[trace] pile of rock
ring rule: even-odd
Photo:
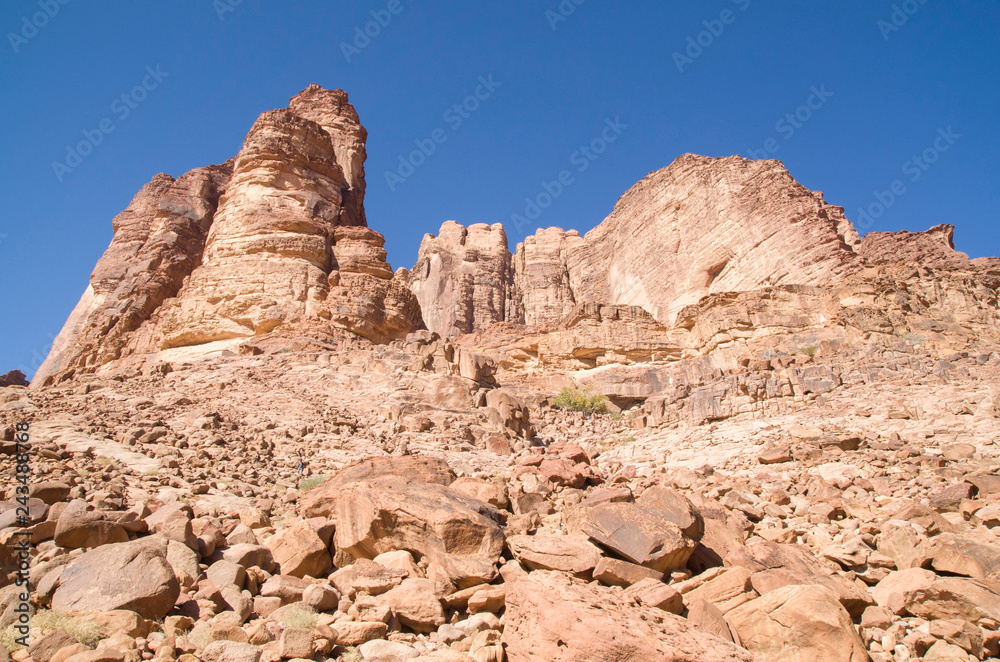
[[[515,455],[505,477],[457,477],[447,463],[424,455],[369,459],[346,468],[281,509],[271,502],[227,511],[218,500],[180,500],[175,490],[128,507],[126,500],[97,492],[84,499],[80,488],[53,481],[33,485],[28,530],[37,549],[30,571],[33,602],[63,620],[35,620],[31,646],[12,653],[17,662],[163,660],[269,660],[348,656],[355,650],[362,660],[578,660],[583,659],[816,660],[987,659],[1000,645],[1000,487],[991,475],[975,475],[931,496],[928,506],[915,501],[873,526],[859,511],[848,490],[798,503],[780,488],[727,490],[713,500],[676,486],[684,476],[639,477],[633,467],[596,462],[579,445],[559,442]],[[0,627],[15,619],[16,586],[0,589]],[[823,521],[853,533],[814,550]],[[0,545],[18,534],[10,502],[3,502]],[[801,529],[793,512],[802,512],[817,530]],[[98,627],[96,642],[79,636],[87,625]],[[833,509],[821,514],[814,506],[825,499]],[[819,495],[824,483],[812,483],[809,493]],[[793,526],[774,528],[776,518]]]

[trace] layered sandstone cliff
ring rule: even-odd
[[[610,216],[583,237],[576,230],[540,229],[510,251],[503,225],[446,223],[424,238],[413,270],[391,270],[381,235],[367,226],[364,209],[366,132],[345,92],[311,85],[282,109],[264,112],[253,125],[238,156],[222,165],[196,169],[177,179],[158,174],[114,221],[115,236],[34,382],[39,385],[134,356],[147,357],[166,350],[253,338],[280,331],[282,336],[329,340],[360,337],[373,343],[389,343],[423,327],[445,339],[479,333],[503,365],[508,362],[592,368],[617,363],[672,361],[736,341],[837,325],[842,334],[934,334],[966,339],[996,331],[996,259],[973,260],[954,250],[952,226],[937,226],[925,232],[872,233],[861,239],[841,209],[795,181],[780,162],[684,155],[638,182],[619,199]]]
[[[857,251],[867,264],[874,265],[896,263],[909,263],[932,268],[960,268],[970,266],[969,256],[954,249],[954,225],[938,225],[924,232],[873,232],[866,234],[857,246]]]
[[[183,282],[199,264],[221,191],[227,186],[232,170],[232,163],[193,170],[176,180],[165,174],[158,174],[136,194],[130,205],[113,220],[114,238],[95,268],[90,283],[53,345],[51,352],[34,377],[33,383],[43,383],[47,377],[69,369],[89,369],[119,358],[126,349],[134,334],[166,299],[177,294]]]
[[[610,216],[582,238],[548,229],[518,247],[515,263],[525,267],[520,275],[522,292],[541,290],[547,295],[525,303],[525,316],[543,324],[555,324],[573,303],[594,302],[641,306],[663,324],[672,324],[680,310],[709,294],[788,284],[819,285],[830,283],[847,272],[857,257],[852,248],[860,239],[841,208],[825,203],[821,194],[805,189],[778,161],[752,161],[737,157],[718,159],[688,154],[679,157],[673,164],[644,178],[621,197]]]
[[[794,180],[779,161],[752,161],[736,157],[718,159],[688,154],[637,183],[620,198],[611,215],[582,238],[576,230],[542,229],[519,243],[506,273],[502,267],[508,259],[505,246],[493,241],[483,258],[455,259],[456,247],[463,247],[465,229],[453,223],[443,227],[440,238],[426,237],[410,283],[422,306],[426,326],[439,333],[480,331],[499,320],[536,326],[556,326],[581,303],[640,306],[662,324],[672,325],[679,311],[710,294],[789,284],[826,285],[848,273],[859,260],[855,249],[860,239],[840,207],[826,204],[821,193],[810,191]],[[503,316],[485,304],[483,292],[473,293],[477,273],[492,292],[508,301]],[[497,278],[508,273],[507,283]],[[456,326],[451,315],[462,319]]]
[[[94,368],[131,354],[261,335],[282,327],[301,325],[313,334],[351,333],[382,343],[422,327],[418,303],[406,286],[406,271],[395,274],[386,261],[383,236],[367,227],[363,207],[366,132],[343,90],[331,91],[312,85],[290,101],[289,108],[264,112],[253,125],[237,158],[223,165],[197,169],[176,180],[158,174],[114,221],[114,239],[95,269],[90,284],[34,379],[40,385],[58,374]]]
[[[419,302],[425,325],[445,337],[481,330],[496,322],[509,321],[522,322],[521,299],[516,290],[507,238],[502,225],[475,224],[467,228],[453,221],[447,221],[441,227],[437,236],[430,234],[424,236],[418,255],[418,261],[410,272],[409,283]]]

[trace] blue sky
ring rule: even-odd
[[[618,197],[639,179],[685,153],[778,157],[804,186],[820,190],[858,224],[862,208],[874,213],[860,230],[922,230],[939,223],[955,223],[957,247],[973,256],[999,255],[1000,155],[997,114],[1000,103],[1000,5],[991,1],[814,0],[807,2],[637,0],[353,1],[176,0],[169,2],[5,0],[0,9],[0,183],[5,203],[0,218],[0,308],[6,315],[0,337],[0,372],[19,367],[32,374],[84,288],[93,266],[111,239],[111,220],[156,172],[175,175],[234,156],[258,114],[281,106],[310,83],[346,89],[369,132],[366,205],[369,224],[385,235],[392,267],[412,266],[423,233],[436,232],[443,221],[505,223],[512,245],[537,227],[592,228],[609,213]],[[399,181],[399,160],[436,135],[434,152]],[[555,199],[525,226],[510,222],[547,189]],[[77,160],[66,151],[86,139],[98,145]]]

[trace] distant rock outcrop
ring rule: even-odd
[[[496,320],[538,326],[556,326],[582,303],[640,306],[662,324],[672,325],[680,311],[708,294],[790,284],[827,285],[848,273],[859,261],[855,249],[860,239],[840,207],[827,204],[820,193],[807,190],[777,161],[752,161],[736,157],[718,159],[687,154],[678,158],[671,166],[650,174],[622,196],[611,215],[582,238],[576,230],[541,229],[518,244],[515,255],[507,257],[505,242],[493,241],[487,250],[465,247],[465,235],[483,234],[488,226],[480,225],[467,230],[449,221],[438,238],[428,235],[421,247],[420,259],[411,276],[411,285],[421,302],[425,325],[440,333],[481,331]],[[502,316],[497,305],[487,306],[484,287],[494,294],[494,301],[506,301]],[[488,230],[494,238],[503,231],[495,225]],[[464,257],[456,258],[457,247],[465,249]],[[513,268],[503,269],[508,259]]]
[[[475,224],[467,228],[453,221],[446,221],[437,235],[426,234],[421,244],[417,262],[409,274],[410,287],[419,301],[425,326],[445,337],[472,332],[502,321],[522,322],[519,297],[515,299],[511,256],[502,224]]]
[[[19,370],[12,370],[0,376],[0,387],[19,386],[28,386],[29,384],[25,374]]]
[[[642,306],[663,324],[672,324],[679,310],[709,294],[788,284],[825,285],[848,272],[856,257],[853,248],[860,239],[841,208],[825,203],[820,193],[810,191],[794,180],[778,161],[752,161],[738,157],[712,158],[688,154],[678,157],[673,164],[644,178],[621,197],[611,215],[582,238],[550,228],[519,244],[515,264],[523,270],[518,275],[522,292],[542,291],[525,299],[525,318],[541,324],[557,323],[573,303],[592,302]]]
[[[951,225],[938,225],[924,232],[901,231],[892,233],[884,232],[871,232],[864,236],[857,246],[857,251],[867,264],[873,265],[906,262],[931,268],[970,267],[970,261],[968,255],[955,250],[953,238],[955,227]]]

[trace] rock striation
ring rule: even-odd
[[[363,206],[366,132],[345,92],[312,85],[291,100],[289,108],[265,112],[254,123],[237,158],[222,165],[196,169],[176,180],[162,173],[153,178],[113,222],[114,238],[91,276],[91,282],[37,373],[39,384],[75,370],[89,371],[131,354],[150,354],[160,350],[256,336],[295,324],[321,336],[346,331],[377,343],[399,338],[422,326],[416,299],[406,287],[406,271],[395,275],[386,261],[383,236],[367,227]]]
[[[207,352],[234,349],[245,340],[266,337],[386,344],[423,328],[446,340],[475,335],[465,346],[475,354],[485,348],[499,370],[595,369],[589,380],[608,395],[629,400],[655,394],[674,376],[614,372],[616,365],[675,363],[729,347],[709,368],[726,370],[758,350],[749,345],[792,333],[830,342],[848,343],[880,333],[934,339],[994,337],[1000,328],[996,289],[998,260],[972,259],[954,250],[952,226],[941,225],[922,233],[870,233],[861,239],[842,210],[795,181],[780,162],[682,155],[669,166],[648,175],[621,196],[610,216],[587,234],[556,228],[539,229],[510,252],[503,225],[443,223],[437,235],[425,234],[414,269],[392,271],[381,234],[368,227],[364,209],[366,132],[345,92],[311,85],[282,109],[264,112],[251,128],[238,155],[222,165],[196,169],[177,179],[158,174],[113,221],[115,236],[31,386],[35,389],[84,371],[148,368],[166,351]],[[465,399],[482,397],[462,386]]]
[[[419,250],[418,259],[409,276],[409,285],[419,301],[424,323],[428,328],[445,338],[484,329],[494,323],[506,321],[522,322],[521,298],[517,296],[507,238],[502,225],[475,224],[467,228],[453,221],[446,221],[437,235],[425,234]]]
[[[92,273],[90,283],[54,343],[49,355],[37,372],[35,381],[41,383],[54,374],[68,370],[89,370],[120,357],[126,352],[133,335],[166,299],[177,295],[184,281],[200,262],[205,243],[220,197],[232,173],[232,163],[193,170],[176,180],[163,173],[157,175],[136,194],[130,205],[113,219],[114,238]]]
[[[283,109],[262,114],[235,160],[173,178],[159,174],[114,221],[115,236],[40,377],[27,390],[18,371],[0,377],[0,473],[24,474],[23,423],[30,420],[31,472],[41,480],[0,483],[0,631],[10,633],[28,599],[35,610],[26,650],[10,651],[18,662],[261,661],[324,659],[475,661],[566,660],[777,660],[811,662],[1000,660],[1000,260],[970,259],[954,250],[951,226],[858,238],[840,210],[798,185],[778,163],[685,156],[633,187],[603,224],[586,235],[551,227],[527,238],[512,256],[502,226],[447,224],[424,240],[414,272],[389,268],[382,238],[364,219],[364,132],[344,93],[311,86]]]
[[[934,268],[968,268],[971,262],[966,254],[956,251],[953,240],[955,227],[951,225],[938,225],[924,232],[901,231],[892,233],[884,232],[872,232],[865,235],[857,246],[857,251],[868,265],[879,265],[904,262]]]
[[[584,237],[550,228],[518,245],[516,260],[522,292],[542,291],[525,300],[525,319],[534,324],[556,324],[575,303],[591,302],[641,306],[662,323],[671,325],[680,310],[709,294],[787,284],[824,285],[847,273],[856,258],[853,248],[860,239],[841,208],[825,203],[821,193],[810,191],[794,180],[778,161],[752,161],[738,157],[717,159],[689,154],[678,157],[673,164],[642,179],[619,199],[611,215]]]

